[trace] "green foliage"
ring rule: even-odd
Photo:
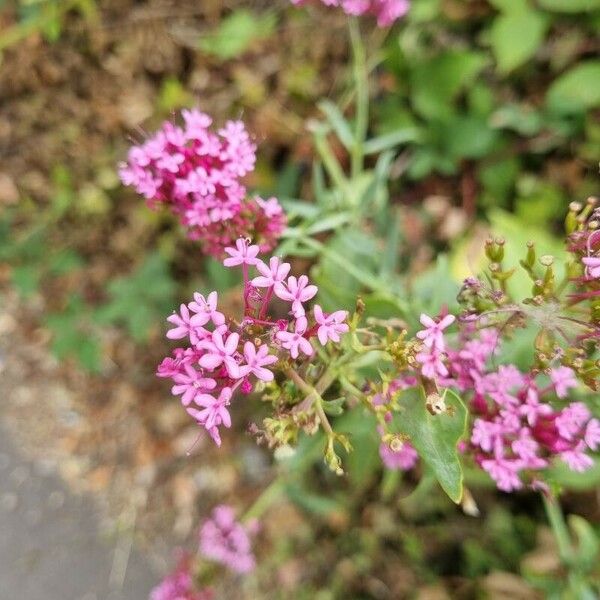
[[[427,411],[425,393],[413,388],[402,393],[400,400],[403,411],[398,421],[398,425],[401,431],[410,437],[411,441],[428,467],[432,470],[440,485],[449,497],[456,503],[460,502],[463,492],[463,472],[460,458],[458,454],[457,445],[460,439],[466,434],[467,420],[467,411],[461,399],[451,390],[445,391],[445,398],[449,411],[445,413],[433,415]]]
[[[167,261],[158,253],[148,255],[137,269],[131,275],[111,280],[108,285],[109,301],[97,310],[96,317],[99,323],[123,324],[134,339],[139,342],[147,340],[150,334],[173,308],[175,292],[175,284],[170,274]]]
[[[239,57],[252,47],[254,43],[268,36],[274,29],[276,22],[275,13],[267,12],[259,15],[245,9],[237,9],[227,17],[223,19],[216,30],[202,37],[198,44],[200,49],[208,54],[212,54],[223,60]]]
[[[99,372],[101,368],[101,350],[99,342],[90,326],[91,318],[91,312],[90,308],[79,295],[73,294],[69,298],[65,309],[59,312],[47,314],[44,320],[45,325],[53,334],[51,350],[58,359],[75,358],[84,369],[93,372]]]
[[[556,110],[567,112],[575,112],[600,106],[600,60],[590,60],[579,64],[559,77],[548,90],[547,101],[550,107]]]

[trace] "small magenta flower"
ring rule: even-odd
[[[269,347],[265,344],[259,346],[258,351],[252,342],[249,341],[244,344],[244,353],[245,365],[240,366],[240,373],[244,377],[251,373],[259,379],[263,381],[272,381],[274,377],[273,373],[264,367],[275,363],[279,360],[275,355],[269,354]]]
[[[594,465],[593,459],[585,453],[586,448],[585,444],[582,440],[573,448],[560,453],[559,457],[568,465],[571,470],[578,472],[584,472]]]
[[[383,463],[387,469],[407,471],[413,468],[418,461],[419,456],[414,447],[408,442],[404,442],[399,449],[393,451],[388,444],[381,443],[379,447],[379,453]]]
[[[449,314],[444,317],[438,322],[432,318],[425,314],[421,314],[420,319],[421,324],[426,328],[416,333],[416,336],[429,348],[435,348],[440,351],[444,351],[445,345],[443,334],[443,331],[455,321],[455,316]]]
[[[280,342],[282,347],[289,350],[292,358],[297,359],[301,350],[305,355],[310,356],[313,354],[314,350],[309,340],[304,337],[303,336],[307,328],[307,319],[304,317],[297,317],[295,324],[295,332],[282,331],[276,332],[276,337]]]
[[[234,357],[239,343],[239,334],[234,332],[225,339],[220,330],[215,330],[212,334],[211,339],[201,340],[198,345],[198,349],[203,349],[207,351],[199,360],[199,365],[211,371],[223,364],[225,367],[229,376],[235,379],[240,378],[240,371],[238,363]]]
[[[349,331],[349,326],[344,322],[348,316],[348,312],[344,310],[336,311],[328,315],[324,313],[319,305],[315,305],[313,310],[316,322],[319,326],[317,332],[317,337],[322,345],[326,345],[327,341],[340,342],[340,335]]]
[[[421,371],[424,377],[431,379],[436,379],[440,377],[446,377],[450,374],[442,359],[444,357],[434,348],[428,349],[430,350],[417,353],[415,358],[421,365]]]
[[[550,370],[550,378],[555,388],[556,393],[559,398],[563,398],[567,397],[569,388],[577,387],[577,382],[574,371],[570,368],[565,366],[561,366]]]
[[[201,326],[211,321],[218,326],[224,324],[225,318],[223,314],[217,310],[218,296],[217,292],[213,290],[206,298],[200,293],[194,293],[194,301],[188,304],[189,309],[196,314],[191,319],[192,324]]]
[[[591,416],[590,412],[586,405],[581,402],[575,402],[564,408],[556,419],[555,424],[560,435],[567,440],[571,440],[580,433],[581,429],[587,422]]]
[[[585,267],[586,276],[591,279],[596,279],[600,278],[600,257],[583,257],[582,261],[586,268]]]
[[[211,430],[222,425],[228,428],[231,427],[231,417],[226,406],[229,406],[232,395],[232,390],[228,387],[223,387],[218,398],[208,394],[199,394],[194,399],[195,404],[204,408],[200,410],[193,408],[188,408],[187,411],[198,423],[204,426],[207,430]]]
[[[594,452],[600,445],[600,421],[595,418],[591,418],[587,425],[584,436],[584,440],[586,445]]]
[[[179,372],[171,376],[175,384],[172,388],[173,395],[181,395],[182,403],[187,407],[201,392],[211,390],[216,387],[216,382],[213,378],[208,378],[188,364],[183,365],[183,372]]]
[[[255,559],[252,551],[249,528],[236,521],[233,509],[225,505],[220,505],[213,510],[211,517],[202,525],[199,535],[200,540],[199,551],[204,558],[220,563],[236,573],[244,574],[253,570],[255,566]]]
[[[302,303],[307,301],[314,297],[318,290],[317,286],[310,284],[307,275],[301,275],[300,277],[290,276],[286,283],[281,282],[275,283],[274,290],[276,296],[285,301],[292,303],[292,312],[295,317],[302,317],[305,313]]]
[[[176,326],[169,330],[166,335],[170,339],[181,339],[190,336],[191,333],[194,332],[197,326],[191,322],[190,312],[187,305],[181,303],[180,308],[180,314],[175,313],[167,318],[167,321]]]
[[[258,261],[255,266],[261,275],[252,279],[251,282],[253,286],[261,288],[274,286],[275,284],[280,283],[286,278],[291,268],[291,264],[283,262],[277,257],[271,257],[268,266],[261,260]]]
[[[259,260],[257,257],[260,248],[256,245],[249,245],[248,241],[242,238],[238,238],[236,241],[236,248],[230,247],[225,248],[225,252],[230,256],[223,261],[224,266],[231,267],[242,265],[256,265]]]

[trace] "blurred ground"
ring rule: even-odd
[[[0,565],[1,597],[22,600],[132,600],[146,598],[157,576],[146,561],[132,546],[131,536],[122,536],[113,540],[103,538],[100,533],[96,507],[89,497],[70,493],[56,474],[52,461],[38,460],[34,462],[23,457],[19,452],[5,427],[0,425],[0,476],[3,482],[0,497]]]

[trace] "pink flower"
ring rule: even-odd
[[[560,435],[567,440],[571,440],[578,434],[589,419],[591,415],[589,410],[586,405],[580,402],[575,402],[564,408],[555,420],[556,427]]]
[[[399,450],[392,450],[386,443],[381,443],[379,447],[379,454],[386,468],[393,470],[401,470],[406,471],[412,469],[418,461],[419,456],[417,452],[409,442],[404,442]]]
[[[596,279],[600,278],[600,257],[583,257],[582,261],[586,268],[585,271],[588,278],[592,279]]]
[[[213,592],[210,588],[196,589],[194,585],[194,578],[191,572],[189,558],[184,556],[176,570],[164,578],[162,582],[151,591],[149,600],[213,600],[214,596]]]
[[[221,505],[213,509],[212,516],[201,527],[199,535],[200,540],[199,551],[204,558],[215,561],[240,574],[247,573],[253,570],[255,566],[255,561],[252,551],[248,528],[236,521],[233,509],[229,506]]]
[[[307,301],[314,297],[319,289],[314,285],[309,285],[309,281],[307,275],[303,275],[298,278],[294,276],[290,276],[286,283],[278,282],[275,284],[274,289],[276,296],[285,301],[292,303],[292,313],[297,317],[302,317],[305,313],[302,303]]]
[[[198,423],[204,426],[207,430],[211,430],[222,425],[228,428],[231,427],[231,417],[227,409],[230,403],[232,395],[232,390],[228,387],[223,387],[218,398],[208,394],[199,394],[194,399],[195,404],[204,408],[200,410],[193,408],[188,408],[187,411]]]
[[[254,265],[258,263],[259,259],[256,258],[259,252],[259,247],[256,245],[249,245],[247,240],[240,238],[236,241],[236,248],[231,247],[225,248],[225,252],[231,256],[223,261],[224,266],[229,267],[238,266],[243,264],[250,265]]]
[[[559,398],[564,398],[568,395],[568,391],[570,388],[577,387],[577,383],[574,371],[570,368],[565,366],[561,366],[550,370],[550,378],[555,388],[556,393]]]
[[[190,404],[201,392],[211,390],[216,387],[216,380],[204,377],[202,373],[198,371],[188,364],[183,366],[183,372],[176,373],[172,378],[175,384],[172,388],[172,395],[181,395],[182,403],[186,406]]]
[[[432,348],[430,351],[418,353],[415,358],[421,365],[421,371],[424,377],[431,379],[435,379],[439,377],[448,377],[449,372],[442,360],[442,355]]]
[[[340,335],[349,331],[349,326],[344,322],[348,315],[348,311],[342,310],[336,311],[328,315],[324,313],[319,305],[315,305],[313,310],[316,322],[319,324],[317,335],[319,340],[322,345],[326,345],[327,341],[330,340],[336,343],[340,341]]]
[[[585,447],[582,441],[574,448],[560,453],[559,455],[562,460],[568,465],[571,470],[578,472],[583,472],[595,465],[593,459],[585,453]]]
[[[416,336],[423,341],[426,347],[431,348],[435,348],[440,351],[444,351],[445,345],[443,334],[443,331],[455,321],[455,317],[449,314],[444,317],[438,322],[425,314],[421,314],[420,319],[421,324],[426,328],[416,333]]]
[[[595,418],[591,418],[586,427],[584,438],[585,443],[591,450],[595,451],[600,445],[600,421]]]
[[[198,345],[198,349],[203,349],[207,351],[200,359],[199,365],[213,372],[218,367],[223,364],[231,378],[236,379],[240,377],[240,372],[238,364],[234,356],[236,354],[239,341],[239,333],[230,333],[225,340],[221,331],[215,330],[212,334],[211,339],[202,340]]]
[[[524,486],[518,475],[519,466],[517,462],[504,459],[499,459],[495,458],[483,460],[481,463],[482,468],[492,477],[496,483],[498,488],[503,491],[508,492],[520,489]]]
[[[256,268],[261,274],[261,276],[255,277],[251,282],[254,287],[271,287],[278,283],[280,283],[285,279],[289,272],[291,267],[289,263],[282,262],[278,257],[271,257],[268,266],[262,261],[260,260],[255,264]]]
[[[289,350],[292,358],[296,360],[301,350],[305,355],[310,356],[313,354],[314,350],[310,342],[302,336],[306,332],[307,324],[307,319],[304,317],[300,317],[296,319],[294,332],[282,331],[276,332],[276,337],[280,342],[282,347]]]
[[[244,344],[244,356],[246,364],[240,367],[240,373],[244,377],[251,373],[255,375],[259,379],[263,381],[272,381],[274,377],[273,373],[264,367],[275,363],[279,358],[269,353],[269,348],[266,344],[262,344],[257,351],[255,345],[249,341]]]
[[[192,318],[188,308],[185,304],[180,304],[180,314],[175,313],[167,318],[168,323],[169,322],[176,326],[169,330],[166,335],[170,339],[181,339],[186,337],[197,338],[202,336],[202,328],[192,322]]]
[[[348,15],[359,16],[368,14],[376,17],[378,26],[382,28],[388,27],[407,13],[410,7],[410,0],[321,0],[322,4],[331,7],[339,7]],[[299,6],[306,4],[309,0],[291,0],[292,4]]]
[[[210,321],[212,321],[216,326],[224,324],[225,318],[221,312],[217,311],[218,295],[216,291],[212,291],[206,298],[200,293],[194,293],[194,301],[188,304],[189,309],[196,314],[191,319],[192,324],[197,325],[204,325]]]

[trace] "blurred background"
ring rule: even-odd
[[[314,152],[306,121],[320,116],[316,103],[322,96],[344,103],[350,84],[345,18],[334,11],[296,9],[283,0],[0,0],[0,418],[2,422],[0,513],[1,561],[11,566],[2,581],[29,582],[22,600],[119,597],[143,598],[171,562],[176,545],[193,546],[197,523],[214,505],[224,501],[247,507],[274,476],[270,454],[242,431],[253,418],[250,403],[236,406],[239,433],[227,435],[220,451],[202,438],[188,457],[197,429],[153,371],[170,346],[164,338],[166,315],[194,290],[220,289],[225,303],[236,303],[235,279],[190,242],[167,211],[152,212],[132,190],[121,187],[115,168],[133,140],[138,141],[181,107],[198,106],[220,122],[241,116],[258,144],[258,165],[247,186],[266,194],[311,200],[310,174]],[[427,270],[438,252],[446,252],[451,271],[459,281],[491,225],[510,231],[515,240],[553,236],[570,202],[597,193],[600,144],[600,1],[590,0],[414,0],[408,17],[388,34],[364,22],[367,48],[378,49],[372,70],[373,108],[371,132],[416,131],[397,151],[390,192],[398,212],[401,244],[400,265],[415,276]],[[249,583],[222,582],[222,598],[472,598],[540,598],[531,581],[543,582],[548,590],[561,575],[558,556],[536,498],[525,495],[506,496],[479,481],[480,518],[467,517],[434,492],[408,497],[416,482],[403,480],[401,498],[389,499],[378,464],[361,464],[347,484],[326,480],[311,490],[300,482],[269,514],[262,536],[258,575]],[[597,525],[600,517],[597,468],[566,499],[567,505]],[[69,556],[81,558],[81,584],[58,581],[49,596],[43,594],[55,574],[74,567]],[[55,543],[67,552],[56,565],[45,562]],[[97,573],[86,575],[86,554],[100,565]]]

